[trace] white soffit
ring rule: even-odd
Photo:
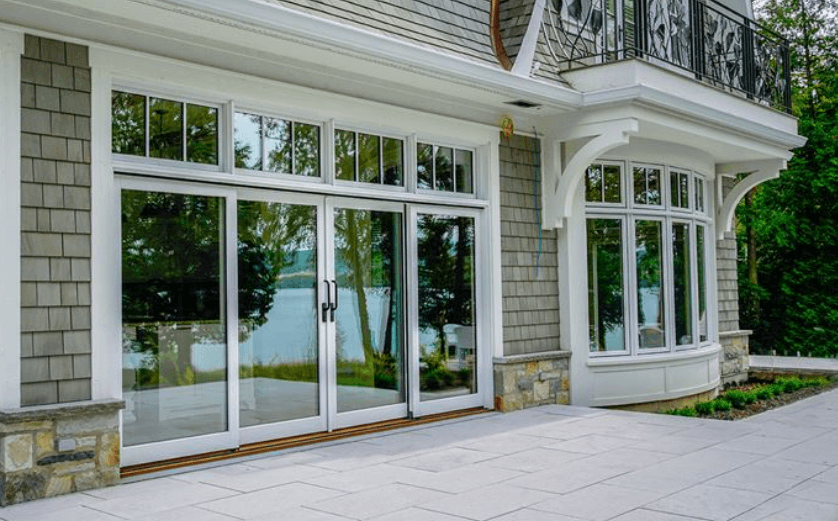
[[[538,110],[517,111],[524,118],[529,114],[558,114],[576,109],[581,103],[581,94],[563,86],[514,76],[501,69],[281,7],[253,0],[0,0],[0,21],[98,44],[120,47],[328,91],[488,124],[496,124],[500,113],[516,111],[504,102],[522,99],[542,105]]]

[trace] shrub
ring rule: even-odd
[[[784,388],[783,384],[775,383],[769,386],[771,389],[774,396],[778,396],[784,393]]]
[[[715,410],[721,412],[729,411],[732,407],[731,402],[723,398],[718,398],[713,401]]]
[[[683,408],[678,410],[677,415],[682,416],[689,417],[693,417],[697,416],[696,411],[693,407],[685,407]]]
[[[762,400],[768,400],[772,398],[774,393],[772,386],[763,386],[754,390],[757,398],[757,399]]]
[[[788,377],[786,378],[781,378],[776,380],[776,384],[781,385],[785,393],[791,393],[798,390],[804,386],[803,381],[798,377]]]
[[[821,376],[819,377],[810,377],[803,380],[804,387],[822,387],[827,386],[831,383],[829,379],[825,377]]]
[[[698,415],[703,416],[707,416],[712,415],[715,409],[715,405],[714,401],[707,401],[705,402],[700,402],[695,404],[695,410]]]
[[[740,390],[735,389],[727,391],[724,395],[724,398],[731,403],[732,406],[737,409],[743,409],[748,402],[748,394]]]
[[[745,396],[745,403],[748,404],[752,404],[756,402],[758,398],[757,395],[757,391],[755,390],[749,390],[751,391],[746,391],[744,392]]]

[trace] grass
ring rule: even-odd
[[[711,417],[716,413],[729,411],[733,409],[745,410],[747,406],[760,401],[766,401],[783,394],[792,393],[804,388],[816,388],[829,386],[833,382],[827,377],[812,377],[802,378],[798,376],[776,378],[772,383],[757,385],[747,390],[739,389],[731,389],[721,394],[713,400],[699,402],[691,406],[663,411],[667,414],[681,416],[693,417],[697,416],[704,417]]]

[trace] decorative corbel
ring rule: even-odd
[[[566,134],[547,143],[545,151],[544,194],[544,217],[543,221],[545,228],[561,228],[572,212],[573,198],[590,164],[612,149],[629,144],[630,137],[639,133],[639,122],[633,118],[624,119],[586,125],[578,127],[570,134]],[[561,143],[575,140],[587,140],[571,156],[566,158],[566,163],[562,166]]]
[[[784,159],[770,159],[757,161],[726,163],[716,165],[716,175],[733,175],[748,173],[748,175],[739,181],[721,203],[716,212],[716,240],[722,240],[726,232],[732,231],[734,213],[741,199],[753,188],[766,181],[780,177],[780,171],[786,169],[788,162]]]

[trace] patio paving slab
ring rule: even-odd
[[[107,521],[132,519],[148,521],[342,521],[353,520],[396,521],[674,521],[719,520],[750,521],[838,521],[838,389],[737,422],[730,422],[578,407],[548,406],[507,414],[491,413],[235,460],[225,463],[145,478],[113,487],[0,509],[0,521]]]

